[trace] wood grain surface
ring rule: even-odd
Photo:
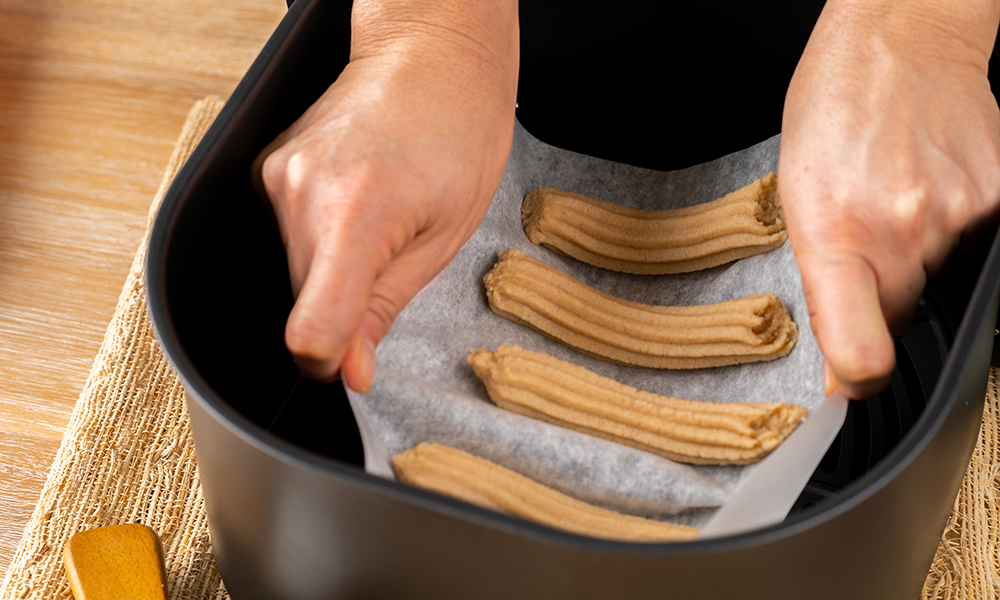
[[[209,94],[228,96],[285,12],[285,0],[0,0],[0,574],[4,573],[36,501],[67,422],[102,339],[144,229],[148,208],[187,112],[195,101]]]

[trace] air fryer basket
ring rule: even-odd
[[[919,591],[976,438],[992,346],[1000,268],[993,228],[977,247],[952,260],[925,293],[911,331],[897,342],[898,365],[889,389],[866,402],[852,403],[845,425],[784,524],[737,536],[685,544],[635,544],[596,540],[558,532],[364,474],[358,430],[341,386],[301,380],[283,344],[284,321],[293,303],[283,248],[263,205],[254,197],[246,172],[255,155],[319,96],[337,75],[348,57],[350,1],[297,0],[173,185],[155,222],[148,261],[148,289],[153,320],[165,351],[185,383],[216,557],[233,598],[410,597],[425,598],[634,598],[654,596],[686,598],[914,598]],[[684,167],[755,143],[778,132],[784,89],[821,3],[775,2],[754,11],[736,2],[726,4],[731,19],[717,19],[719,5],[638,8],[640,3],[582,3],[569,13],[555,2],[522,5],[522,62],[518,117],[528,130],[546,143],[659,170]],[[752,33],[782,14],[783,35],[762,38]],[[712,22],[716,36],[701,36],[688,25]],[[657,91],[664,78],[673,86],[668,96]],[[751,39],[757,44],[753,52],[741,51]]]

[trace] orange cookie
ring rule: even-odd
[[[589,356],[628,366],[673,369],[691,369],[771,360],[788,355],[796,343],[798,329],[780,298],[768,292],[710,305],[683,307],[650,306],[617,298],[590,287],[564,273],[517,250],[500,252],[500,259],[484,280],[490,307],[498,315],[531,328],[554,340]]]
[[[492,401],[500,408],[660,455],[674,461],[696,464],[746,464],[760,460],[780,444],[807,416],[809,410],[799,405],[783,403],[722,403],[687,400],[657,395],[631,387],[547,355],[504,344],[494,352],[475,350],[467,358],[485,385]]]
[[[394,470],[399,481],[446,495],[486,508],[578,534],[610,539],[650,542],[691,540],[697,537],[698,529],[619,513],[591,505],[563,494],[504,467],[463,451],[437,444],[422,443],[393,457]]]
[[[717,200],[682,209],[647,211],[620,206],[579,194],[546,187],[537,188],[524,199],[521,213],[523,226],[530,241],[595,266],[616,271],[637,274],[664,274],[688,272],[709,268],[778,248],[787,239],[775,173],[769,173],[756,181]]]

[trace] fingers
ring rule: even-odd
[[[419,135],[414,143],[392,142],[361,129],[342,128],[331,134],[298,137],[263,160],[260,178],[268,197],[272,200],[288,255],[289,269],[296,300],[286,325],[285,342],[305,377],[328,382],[341,376],[351,389],[364,393],[370,388],[375,368],[375,349],[405,305],[449,262],[483,217],[502,174],[507,155],[475,140],[466,144],[480,160],[470,160],[464,169],[454,169],[457,142],[440,143]]]
[[[367,393],[371,387],[374,378],[375,368],[375,343],[359,332],[352,340],[342,364],[342,373],[345,384],[351,389],[359,393]]]
[[[356,338],[356,333],[366,313],[368,297],[378,273],[387,260],[363,246],[346,244],[341,240],[333,239],[331,244],[319,246],[309,262],[308,271],[286,325],[285,342],[304,376],[320,381],[332,381],[338,377],[340,365],[349,349],[356,362],[363,357],[366,349],[365,340]]]
[[[857,256],[836,256],[829,257],[800,257],[799,262],[812,328],[823,353],[827,370],[824,383],[828,393],[838,384],[848,397],[858,399],[866,398],[882,390],[887,385],[895,363],[894,343],[884,316],[876,273],[867,260]]]
[[[303,374],[313,379],[329,381],[341,375],[348,387],[360,393],[368,392],[374,376],[376,348],[402,310],[427,282],[442,269],[464,240],[453,235],[441,236],[436,229],[425,230],[401,241],[391,226],[363,228],[355,227],[357,219],[344,219],[339,234],[324,236],[315,255],[286,327],[286,343]]]
[[[839,188],[830,182],[844,179],[817,172],[816,163],[806,162],[801,157],[815,155],[815,150],[797,153],[798,148],[783,146],[778,176],[789,235],[799,268],[812,329],[824,358],[824,389],[829,394],[838,387],[849,397],[861,400],[879,392],[887,385],[895,364],[895,346],[891,330],[905,330],[922,288],[913,286],[912,267],[922,276],[920,261],[914,261],[908,251],[899,252],[893,227],[874,203],[885,196],[876,194],[873,199],[864,189]]]

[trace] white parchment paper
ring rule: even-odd
[[[777,169],[779,140],[777,136],[748,149],[702,165],[671,172],[650,171],[554,148],[532,137],[518,123],[505,173],[484,222],[445,270],[410,302],[378,349],[374,385],[366,395],[348,394],[363,437],[367,472],[392,479],[391,456],[424,441],[440,442],[477,454],[583,500],[620,511],[701,526],[754,467],[701,467],[674,463],[654,455],[507,412],[494,406],[465,358],[473,347],[494,350],[504,342],[547,353],[633,386],[663,395],[719,402],[744,401],[785,401],[815,408],[822,402],[821,355],[810,328],[796,262],[788,242],[776,251],[696,273],[658,276],[629,275],[602,270],[530,244],[521,227],[520,208],[525,195],[538,186],[551,186],[642,209],[679,208],[713,200]],[[767,291],[780,295],[799,326],[799,341],[789,356],[772,362],[688,371],[670,371],[621,367],[583,356],[532,331],[494,315],[488,307],[482,278],[496,262],[498,251],[517,248],[609,294],[647,304],[678,305],[707,304]]]

